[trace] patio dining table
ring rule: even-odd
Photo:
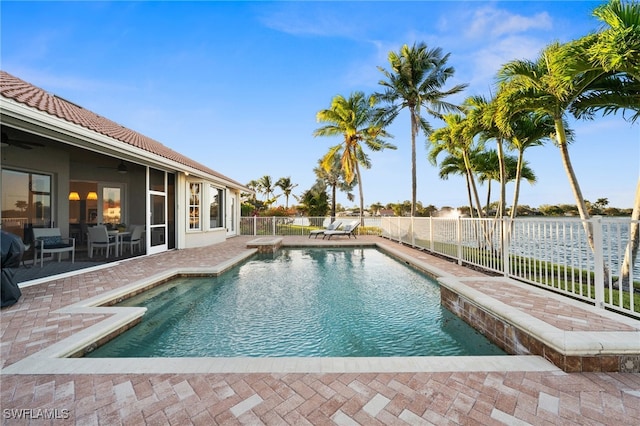
[[[108,235],[111,236],[115,236],[116,246],[115,251],[115,255],[118,256],[120,255],[122,250],[121,248],[124,236],[130,236],[131,232],[127,231],[123,231],[121,232],[117,230],[110,230],[112,231],[108,231]]]

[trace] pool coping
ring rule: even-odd
[[[81,374],[188,373],[315,372],[321,373],[336,372],[484,371],[561,371],[558,367],[542,356],[528,354],[501,356],[442,357],[336,358],[124,358],[101,359],[65,358],[85,349],[90,345],[139,321],[144,314],[145,308],[108,307],[100,306],[158,284],[176,276],[195,275],[215,275],[220,274],[255,254],[258,249],[253,249],[212,267],[174,268],[122,287],[59,309],[51,313],[111,315],[98,323],[49,346],[0,370],[0,374]],[[497,310],[512,314],[505,306],[489,303],[488,299],[498,302],[487,296],[475,294],[463,284],[464,278],[458,277],[383,243],[351,241],[336,243],[336,247],[354,246],[361,247],[376,247],[439,280],[442,284],[454,287],[475,302],[489,305]],[[535,334],[549,334],[551,344],[563,343],[565,350],[581,350],[584,339],[570,339],[572,332],[556,333],[558,329],[548,324],[540,328],[539,320],[519,311],[518,325]],[[598,343],[606,346],[619,347],[623,336],[614,335],[611,341]],[[640,352],[640,330],[637,330],[638,344],[626,345],[626,350]],[[282,247],[309,247],[313,245],[296,242]],[[589,307],[581,303],[581,308]],[[563,303],[569,302],[563,298]]]

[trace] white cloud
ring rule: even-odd
[[[261,11],[258,18],[262,24],[269,28],[289,34],[296,35],[308,35],[330,37],[354,37],[360,32],[358,26],[353,23],[349,14],[344,14],[334,13],[331,7],[327,7],[326,3],[319,4],[314,7],[312,3],[306,3],[302,4],[286,2],[285,6],[276,8],[278,10],[268,9],[267,12]]]
[[[477,9],[472,16],[472,21],[465,35],[470,38],[484,38],[488,37],[493,38],[505,35],[521,33],[531,30],[548,30],[552,28],[552,20],[550,16],[547,12],[540,12],[530,17],[514,14],[502,9],[497,9],[490,6]]]

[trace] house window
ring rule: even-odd
[[[201,200],[201,183],[189,183],[189,230],[200,230],[201,228],[200,214]]]
[[[224,197],[224,190],[215,187],[211,185],[210,188],[210,229],[224,227],[223,203]]]
[[[31,236],[24,233],[28,227],[52,227],[52,198],[51,189],[52,181],[51,176],[42,174],[2,169],[2,229],[8,232],[13,233],[28,241]]]

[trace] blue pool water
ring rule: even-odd
[[[258,255],[218,277],[180,278],[129,299],[117,306],[146,306],[148,310],[141,323],[91,353],[88,357],[295,357],[341,357],[439,356],[446,355],[504,355],[502,351],[465,323],[440,305],[439,287],[435,281],[374,249],[323,249],[283,249],[274,255]]]

